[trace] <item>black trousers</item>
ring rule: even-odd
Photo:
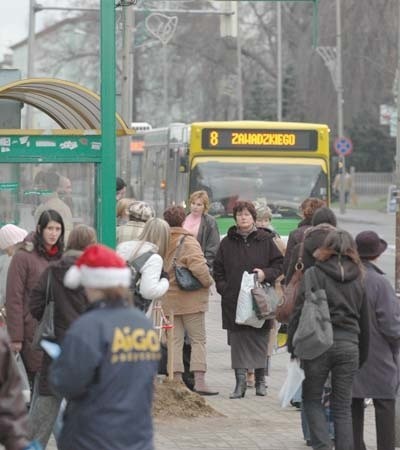
[[[377,450],[395,450],[395,399],[373,399],[375,414],[377,445]],[[352,398],[352,415],[354,444],[354,450],[366,450],[366,448],[363,437],[364,427],[364,399],[356,398]]]

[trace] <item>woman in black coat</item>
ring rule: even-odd
[[[236,386],[231,398],[239,398],[244,397],[246,389],[246,368],[255,368],[256,390],[256,395],[264,396],[266,392],[265,383],[265,363],[267,355],[268,337],[266,330],[270,328],[272,321],[266,321],[262,328],[257,328],[235,324],[236,310],[243,272],[257,273],[258,281],[273,283],[282,272],[283,256],[274,243],[272,233],[255,227],[256,211],[253,204],[247,201],[238,201],[233,210],[233,214],[236,224],[228,230],[228,234],[221,242],[214,264],[214,276],[216,287],[222,298],[222,314],[223,328],[227,330],[231,347],[231,353],[232,367],[235,371],[236,381]]]

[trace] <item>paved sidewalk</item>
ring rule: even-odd
[[[287,353],[276,354],[272,358],[272,373],[268,383],[268,397],[256,397],[254,389],[248,389],[244,399],[230,401],[229,394],[233,389],[235,382],[233,372],[230,368],[230,349],[226,343],[226,332],[221,329],[221,316],[219,295],[212,295],[210,303],[210,310],[207,315],[208,351],[208,383],[220,392],[219,396],[206,397],[207,401],[224,416],[219,418],[177,419],[155,420],[155,434],[156,450],[224,449],[247,450],[261,449],[266,450],[293,450],[310,448],[305,445],[302,437],[299,411],[292,407],[283,409],[279,406],[278,393],[286,374],[286,366],[289,358]],[[365,437],[368,450],[376,450],[373,407],[368,407],[366,413]]]

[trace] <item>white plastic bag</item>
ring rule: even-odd
[[[285,407],[289,406],[291,400],[301,385],[305,377],[304,371],[300,366],[298,358],[290,361],[288,367],[287,376],[283,385],[280,390],[279,394],[279,398],[281,407]]]
[[[266,320],[264,319],[258,319],[254,310],[253,305],[253,301],[251,293],[251,289],[254,288],[254,274],[249,274],[246,270],[242,277],[241,286],[239,294],[236,312],[235,322],[240,325],[246,325],[251,326],[257,328],[261,328]]]
[[[22,386],[22,390],[24,398],[26,404],[29,404],[31,399],[31,392],[28,378],[26,370],[20,354],[16,353],[15,355],[15,359],[18,369],[19,374],[21,378]]]

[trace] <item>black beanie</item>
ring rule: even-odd
[[[312,226],[314,226],[318,225],[322,223],[326,223],[331,225],[335,227],[337,226],[337,222],[336,217],[334,213],[330,208],[326,207],[321,207],[316,210],[313,215],[312,220]]]

